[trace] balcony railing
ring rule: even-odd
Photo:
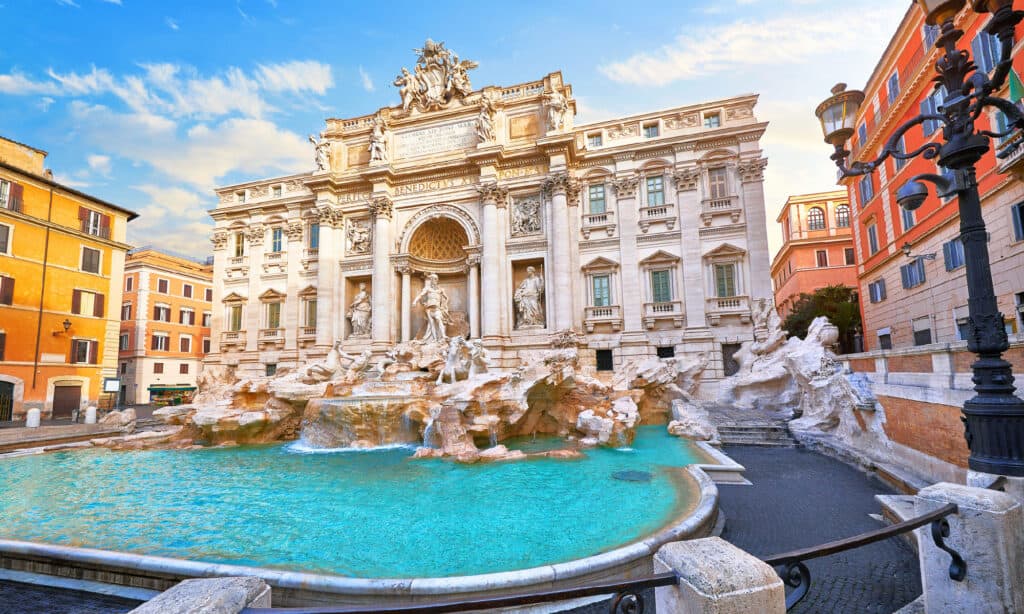
[[[239,331],[225,331],[221,333],[221,346],[230,346],[245,345],[246,339],[246,330],[241,330]]]
[[[305,326],[300,328],[300,338],[315,338],[317,329],[316,326]]]
[[[243,265],[246,260],[246,256],[237,256],[229,258],[228,263],[229,266],[234,266]]]
[[[639,222],[642,232],[646,233],[653,222],[665,222],[671,231],[674,227],[676,216],[675,205],[670,203],[639,208]]]
[[[611,305],[607,306],[587,306],[585,309],[585,325],[588,332],[593,332],[595,325],[600,324],[611,324],[613,329],[617,331],[621,329],[622,323],[622,315],[621,307],[617,305]]]
[[[110,239],[110,227],[103,227],[92,224],[87,220],[80,220],[80,228],[81,232],[105,239]]]
[[[722,215],[729,214],[734,223],[738,221],[741,209],[738,196],[726,196],[728,197],[703,199],[702,204],[702,209],[701,213],[702,219],[705,225],[710,225],[714,215]]]
[[[1016,138],[1012,137],[997,147],[997,164],[1000,173],[1010,173],[1019,178],[1024,177],[1024,144],[1019,143],[1019,137]],[[998,155],[1002,155],[1003,151],[1012,146],[1015,142],[1018,146],[1009,152],[1007,156],[999,159]]]
[[[306,248],[303,253],[303,257],[306,259],[318,259],[318,255],[319,251],[318,248]]]
[[[659,320],[672,320],[675,327],[680,328],[685,324],[685,318],[681,301],[665,301],[661,302],[652,302],[644,303],[644,324],[648,329],[653,328],[655,322]]]
[[[269,252],[264,254],[264,262],[282,262],[285,258],[286,252],[280,251],[282,252]]]
[[[749,310],[749,299],[745,296],[734,296],[730,297],[715,297],[708,299],[708,312],[717,311],[737,312],[738,311]]]
[[[284,334],[284,329],[280,328],[268,328],[259,330],[259,337],[261,341],[270,341],[283,340]]]
[[[609,237],[613,236],[615,228],[614,215],[613,211],[604,211],[606,212],[584,214],[582,221],[581,232],[585,239],[589,239],[592,231],[604,229]]]

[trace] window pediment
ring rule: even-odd
[[[234,292],[233,292],[223,298],[222,301],[224,303],[235,303],[235,304],[247,302],[247,297],[242,296]]]
[[[305,288],[298,293],[298,296],[304,298],[315,298],[318,293],[317,288],[311,285]]]
[[[646,267],[662,265],[675,265],[680,261],[680,257],[663,250],[658,250],[658,251],[639,261],[639,265]]]
[[[607,272],[611,272],[616,270],[620,267],[618,263],[604,257],[597,257],[581,267],[582,270],[588,273]]]
[[[741,257],[746,254],[746,250],[728,243],[724,243],[705,253],[703,257],[707,259],[724,258],[732,258]]]
[[[260,295],[259,294],[259,299],[264,302],[270,302],[283,301],[286,296],[285,294],[273,289],[269,289]]]

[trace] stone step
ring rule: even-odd
[[[718,429],[720,433],[734,433],[738,434],[749,433],[779,433],[788,434],[788,429],[783,426],[749,427],[751,426],[738,427],[732,426],[719,426]]]
[[[723,425],[718,427],[723,444],[786,447],[794,447],[798,445],[784,425],[772,424],[746,424],[744,425]]]
[[[910,495],[874,495],[882,509],[881,521],[890,525],[910,519],[916,516],[914,505],[914,497]],[[912,531],[901,534],[900,536],[913,550],[918,551],[917,533]]]

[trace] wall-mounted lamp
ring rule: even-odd
[[[936,253],[931,253],[914,256],[912,254],[912,247],[909,242],[905,242],[901,249],[904,255],[909,258],[919,259],[932,261],[936,259]]]
[[[62,334],[66,334],[69,330],[72,324],[69,319],[65,318],[65,319],[62,323],[63,331],[54,331],[52,335],[57,336]]]

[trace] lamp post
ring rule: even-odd
[[[979,356],[972,366],[976,395],[963,405],[963,418],[971,470],[1024,478],[1024,402],[1014,394],[1012,367],[1001,355],[1010,347],[993,288],[986,235],[974,166],[989,149],[990,138],[1002,138],[1024,128],[1024,114],[1010,101],[991,95],[1003,86],[1011,68],[1016,25],[1024,18],[1024,12],[1013,10],[1012,0],[972,0],[973,11],[994,13],[984,30],[998,39],[1001,45],[1000,59],[991,77],[977,69],[967,52],[956,49],[956,42],[965,34],[954,26],[954,18],[968,0],[918,0],[928,24],[942,27],[935,45],[944,52],[936,64],[936,88],[943,85],[947,94],[937,113],[919,115],[897,128],[875,161],[846,163],[850,153],[846,148],[864,93],[845,90],[845,84],[836,85],[831,96],[815,109],[827,142],[835,147],[832,156],[843,177],[871,174],[886,158],[907,159],[921,155],[952,171],[949,177],[933,174],[916,175],[896,191],[899,206],[911,210],[918,208],[929,192],[923,181],[934,183],[940,196],[957,196],[961,222],[960,237],[964,247],[969,301],[968,348]],[[942,126],[941,140],[928,142],[912,152],[900,152],[899,143],[903,134],[929,120]],[[975,121],[986,107],[996,107],[1009,118],[1010,128],[1004,134],[975,129]],[[1018,139],[999,155],[1008,155],[1021,143]]]

